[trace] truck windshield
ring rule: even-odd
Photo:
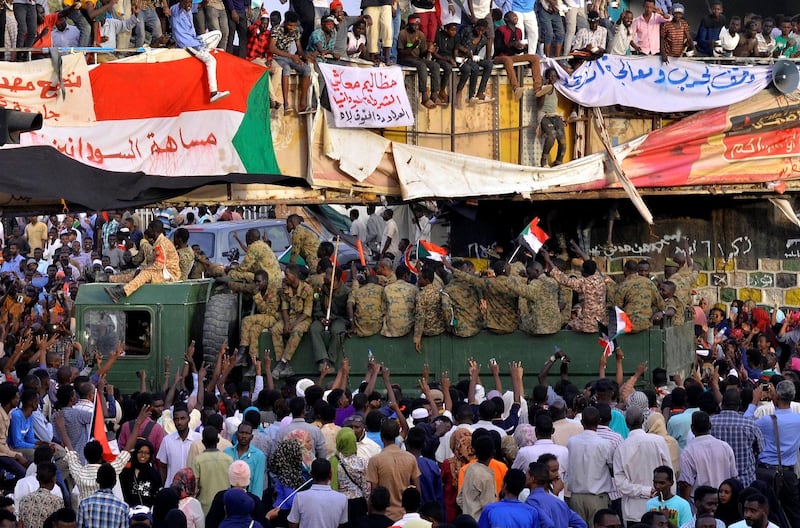
[[[126,356],[145,356],[150,354],[151,342],[151,313],[145,310],[87,310],[84,316],[85,340],[87,346],[90,351],[98,350],[103,357],[107,357],[123,343]]]

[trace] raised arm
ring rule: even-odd
[[[405,439],[406,436],[409,429],[408,424],[401,410],[398,402],[395,396],[394,391],[391,385],[389,369],[382,364],[381,365],[381,373],[387,392],[387,397],[389,401],[389,407],[396,413],[401,431],[401,436]]]
[[[473,358],[469,358],[468,361],[469,367],[469,371],[470,379],[468,393],[468,403],[471,405],[475,403],[475,397],[476,387],[479,381],[480,366]]]
[[[621,386],[624,381],[624,374],[623,365],[624,355],[623,351],[621,347],[617,347],[615,350],[616,366],[615,377],[615,381],[617,384],[617,386]]]
[[[448,371],[443,371],[441,375],[441,382],[444,399],[445,410],[451,412],[453,406],[452,399],[450,393],[450,379]]]
[[[503,390],[502,383],[500,379],[499,370],[499,366],[496,360],[493,357],[489,362],[489,366],[493,377],[495,388],[500,394],[503,394]]]

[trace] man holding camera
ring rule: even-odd
[[[800,499],[797,476],[794,469],[800,447],[800,415],[793,413],[789,407],[795,396],[795,386],[791,381],[785,380],[780,382],[773,388],[771,384],[756,387],[753,393],[753,399],[745,413],[744,417],[753,417],[756,409],[763,396],[768,393],[775,405],[775,415],[763,416],[754,421],[762,433],[764,438],[764,450],[759,454],[756,472],[758,478],[773,486],[792,526],[800,526]]]

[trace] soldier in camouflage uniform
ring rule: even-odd
[[[388,337],[401,337],[407,335],[415,325],[414,312],[416,305],[417,288],[407,281],[411,274],[405,266],[401,266],[396,271],[397,281],[387,284],[384,288],[382,301],[384,320],[381,335]]]
[[[523,282],[522,278],[509,276],[510,266],[504,259],[492,263],[492,268],[495,273],[495,278],[481,278],[455,269],[448,263],[444,263],[453,273],[455,278],[459,278],[483,289],[483,293],[487,303],[486,320],[486,329],[498,334],[505,334],[515,332],[518,327],[518,297],[515,283]]]
[[[327,259],[321,259],[318,263],[314,273],[310,275],[306,278],[306,282],[310,284],[315,291],[323,289],[326,271],[332,268],[333,266],[332,262]]]
[[[563,284],[559,284],[558,304],[561,315],[561,322],[562,328],[570,321],[571,317],[574,293],[571,288]],[[566,266],[566,262],[560,258],[554,258],[552,261],[554,266],[563,272]]]
[[[688,246],[685,246],[685,253],[676,255],[673,259],[666,259],[664,271],[664,278],[673,282],[676,288],[675,297],[685,306],[691,306],[691,292],[693,287],[697,281],[698,275],[698,270],[694,268],[691,257],[688,252]]]
[[[568,327],[576,331],[587,333],[598,333],[598,320],[606,325],[608,318],[606,304],[606,287],[603,276],[598,272],[596,263],[591,260],[584,260],[582,267],[582,277],[571,277],[566,275],[552,264],[549,255],[546,251],[541,251],[548,266],[548,274],[560,284],[568,286],[579,294],[579,300],[581,307],[576,318],[569,321]]]
[[[658,288],[659,292],[663,299],[665,307],[662,311],[656,312],[653,316],[653,322],[657,323],[666,318],[671,318],[673,326],[685,324],[685,307],[676,296],[676,286],[674,282],[670,281],[662,281]]]
[[[291,235],[291,239],[292,247],[289,262],[296,263],[299,256],[304,259],[309,270],[315,270],[319,260],[317,255],[319,247],[319,241],[312,231],[302,225],[303,218],[298,215],[294,214],[288,217],[286,222],[287,230]]]
[[[281,268],[273,251],[262,239],[258,229],[252,228],[247,231],[245,238],[247,249],[244,259],[238,269],[230,271],[229,275],[231,279],[240,281],[253,282],[254,278],[254,273],[259,270],[266,271],[275,288],[279,288],[281,283]]]
[[[665,307],[663,299],[652,281],[638,274],[638,263],[631,259],[624,265],[625,280],[617,286],[615,300],[615,304],[627,314],[632,324],[632,332],[636,333],[649,329],[652,325],[651,320],[654,312],[663,311]]]
[[[518,283],[516,291],[519,296],[520,316],[520,329],[534,335],[545,335],[557,333],[561,328],[561,314],[558,307],[559,284],[552,278],[545,275],[542,265],[536,261],[528,266],[526,271],[529,279],[527,284]]]
[[[397,278],[392,265],[392,261],[388,259],[380,259],[376,265],[376,272],[378,279],[378,284],[382,286],[396,282]]]
[[[351,267],[351,276],[353,277],[351,293],[347,301],[347,311],[353,333],[359,337],[367,337],[372,336],[380,332],[383,324],[384,315],[382,301],[384,288],[379,285],[377,276],[367,274],[365,285],[361,286],[356,278],[357,272],[354,263]]]
[[[455,276],[444,288],[442,294],[442,306],[447,330],[454,335],[460,337],[470,337],[478,334],[483,326],[483,319],[479,308],[482,297],[481,289],[464,279]],[[453,262],[454,267],[465,273],[474,274],[474,266],[469,260],[458,262]]]
[[[280,299],[277,287],[270,281],[267,272],[259,270],[254,273],[254,283],[252,290],[256,313],[245,317],[241,324],[240,355],[246,357],[250,348],[257,349],[260,335],[263,331],[271,328],[275,325],[280,306]]]
[[[445,329],[440,290],[433,281],[436,275],[432,266],[426,266],[421,271],[418,277],[419,284],[421,288],[416,297],[414,332],[414,345],[417,352],[421,353],[421,337],[426,336],[436,336],[442,334]]]
[[[173,237],[178,255],[181,274],[180,280],[184,280],[188,279],[189,274],[194,264],[195,257],[194,252],[188,245],[189,233],[187,229],[183,228],[178,228]]]
[[[290,264],[285,268],[283,286],[280,291],[281,309],[281,316],[271,329],[273,345],[277,364],[272,373],[274,378],[279,379],[295,375],[290,362],[303,336],[310,327],[313,308],[313,289],[306,283],[299,280],[300,267],[296,264]],[[288,339],[284,347],[284,338]]]
[[[324,272],[324,283],[318,294],[314,293],[313,318],[309,332],[314,358],[321,373],[325,366],[333,367],[347,329],[349,321],[347,314],[347,302],[350,295],[350,288],[342,282],[342,269],[330,267]],[[326,318],[329,299],[331,299],[330,319]],[[333,293],[331,296],[331,280],[333,280]]]

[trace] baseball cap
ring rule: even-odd
[[[330,3],[330,9],[332,10],[339,9],[343,8],[343,3],[339,0],[335,0]]]
[[[673,267],[677,268],[679,267],[675,260],[669,258],[665,260],[664,268],[665,267]]]
[[[260,17],[260,19],[269,19],[269,14],[267,13],[263,13]]]
[[[673,13],[679,13],[677,12],[684,13],[685,11],[685,9],[683,5],[679,3],[675,3],[674,5],[673,3]]]
[[[589,11],[587,15],[588,22],[589,21],[596,21],[600,19],[600,14],[596,11]]]
[[[129,509],[128,514],[128,520],[134,520],[139,521],[148,520],[152,522],[153,518],[152,513],[149,507],[143,505],[139,505],[133,507]]]
[[[335,23],[336,21],[334,17],[329,15],[330,16],[326,16],[321,19],[321,23]]]

